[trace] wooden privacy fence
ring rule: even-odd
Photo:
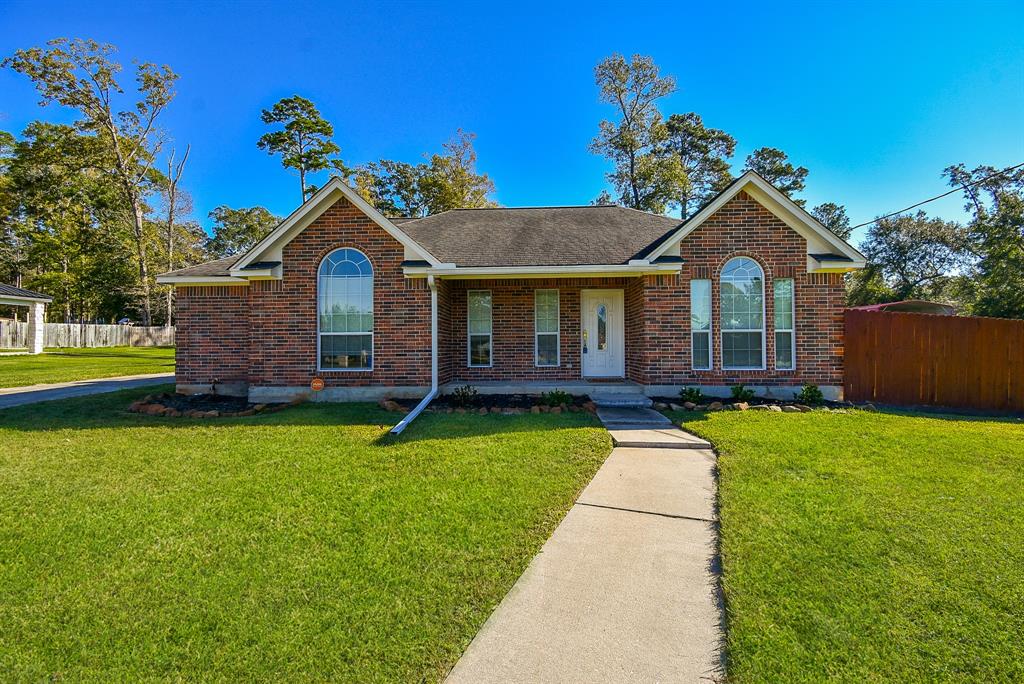
[[[100,347],[123,346],[174,346],[174,327],[145,327],[118,325],[45,323],[44,347]],[[27,347],[28,322],[0,321],[0,349],[19,349]]]
[[[1003,411],[1024,411],[1024,320],[847,310],[845,314],[845,395],[847,399],[907,405],[927,405]]]

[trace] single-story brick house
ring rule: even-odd
[[[420,396],[470,383],[482,392],[562,390],[582,392],[596,384],[636,388],[650,396],[674,396],[682,386],[700,385],[706,393],[727,395],[729,386],[742,382],[760,392],[787,398],[804,383],[818,384],[828,398],[842,395],[844,272],[864,267],[864,257],[758,175],[747,172],[687,221],[614,206],[471,209],[450,211],[420,219],[385,218],[340,179],[331,180],[248,253],[164,274],[158,280],[176,287],[178,390],[246,393],[254,401],[314,395],[310,385],[324,385],[314,398],[337,401]]]

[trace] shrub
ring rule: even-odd
[[[682,402],[691,402],[695,404],[703,404],[705,398],[700,388],[698,387],[685,387],[680,390],[679,395]]]
[[[452,394],[452,400],[457,406],[466,407],[476,404],[478,397],[478,392],[476,388],[468,384],[456,388]]]
[[[805,384],[799,392],[794,393],[794,399],[798,402],[809,405],[820,404],[824,402],[824,398],[823,394],[817,385],[813,384]]]
[[[752,389],[746,388],[742,383],[731,387],[732,396],[734,400],[742,402],[747,402],[755,398],[755,393]]]
[[[540,403],[549,406],[558,406],[564,404],[568,405],[573,404],[574,400],[572,395],[564,391],[556,389],[550,392],[541,394]]]

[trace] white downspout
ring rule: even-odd
[[[436,396],[438,392],[438,332],[437,291],[434,275],[427,275],[427,282],[431,292],[431,387],[429,392],[414,409],[405,416],[402,421],[391,429],[390,434],[396,435],[401,433],[431,402]]]

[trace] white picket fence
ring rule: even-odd
[[[45,323],[44,347],[102,347],[125,346],[174,346],[174,327],[148,327],[117,325]],[[27,347],[28,322],[0,321],[0,349],[22,349]]]

